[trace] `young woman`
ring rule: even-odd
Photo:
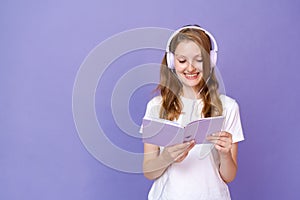
[[[222,132],[216,133],[207,137],[211,144],[197,144],[193,141],[163,148],[152,144],[144,143],[144,161],[143,168],[145,177],[151,180],[155,180],[153,185],[148,195],[149,200],[169,199],[167,200],[186,200],[203,199],[207,200],[214,199],[230,199],[230,194],[226,183],[230,182],[235,178],[237,170],[237,160],[238,142],[244,139],[240,120],[238,104],[232,98],[218,93],[218,82],[215,75],[214,70],[216,63],[217,43],[211,34],[205,30],[197,26],[186,26],[174,32],[168,42],[166,53],[162,62],[160,73],[160,83],[158,87],[161,95],[155,97],[148,103],[145,115],[148,118],[160,118],[178,122],[183,126],[192,121],[201,118],[217,116],[225,116]]]

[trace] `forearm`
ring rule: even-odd
[[[215,144],[215,147],[218,151],[220,158],[220,164],[219,171],[220,175],[224,181],[228,183],[229,182],[233,181],[236,175],[237,169],[237,158],[238,144],[236,143],[232,143],[232,135],[227,132],[223,131],[219,133],[211,135],[207,137],[208,141],[210,141]]]
[[[159,178],[165,171],[170,165],[171,163],[166,162],[162,157],[161,155],[157,156],[157,157],[150,160],[145,161],[143,165],[144,176],[149,179],[152,180]]]
[[[229,155],[225,156],[221,156],[220,159],[220,167],[219,171],[222,178],[226,183],[233,181],[236,175],[237,169],[237,165],[234,161],[230,153]]]
[[[194,141],[190,141],[190,142],[183,143],[167,147],[165,147],[161,152],[160,150],[157,146],[150,144],[144,144],[144,158],[143,169],[145,177],[151,180],[159,178],[173,162],[180,162],[186,158],[188,154],[189,151],[195,146],[195,142]]]

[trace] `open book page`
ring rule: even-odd
[[[156,122],[166,124],[175,126],[185,128],[182,126],[177,122],[175,121],[165,120],[167,119],[155,118],[148,118],[146,117],[142,120],[147,120]]]
[[[217,116],[219,117],[214,117],[204,118],[194,121],[193,121],[188,124],[187,125],[184,130],[184,139],[183,137],[184,142],[194,139],[197,145],[198,144],[207,143],[206,138],[206,136],[215,133],[220,132],[222,129],[224,121],[224,116]]]
[[[221,131],[224,119],[221,115],[220,117],[216,117],[204,118],[194,121],[190,123],[185,127],[181,127],[178,123],[167,120],[161,119],[151,119],[143,118],[143,143],[149,143],[154,144],[160,146],[169,146],[189,141],[194,139],[197,144],[207,143],[205,139],[207,135]]]

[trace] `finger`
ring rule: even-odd
[[[196,143],[195,140],[193,140],[189,141],[188,149],[189,148],[195,146]]]
[[[221,137],[230,137],[231,139],[232,136],[233,135],[225,131],[221,131],[223,132],[219,132],[218,136]]]
[[[166,150],[170,156],[175,158],[177,157],[185,151],[187,150],[190,144],[189,142],[185,143],[184,143],[171,146],[165,148],[165,152]]]
[[[215,139],[219,139],[220,137],[220,132],[215,132],[217,133],[213,133],[206,136],[207,139],[211,139],[211,140]]]
[[[193,142],[191,141],[189,142],[187,142],[179,144],[172,146],[175,148],[173,149],[180,150],[188,148],[191,144],[192,145]]]
[[[215,134],[209,135],[205,138],[208,140],[216,140],[229,141],[231,142],[232,141],[232,137],[230,133],[228,133],[224,132],[224,133],[216,135]]]
[[[190,151],[196,144],[196,142],[194,140],[190,145],[187,150]]]
[[[225,148],[217,144],[215,144],[215,148],[220,152],[223,153],[227,153],[231,152],[231,147],[229,148]]]
[[[187,155],[190,150],[195,146],[195,142],[191,142],[191,144],[187,147],[183,149],[178,150],[175,152],[173,152],[177,154],[177,157],[184,157],[182,156],[186,157],[183,155]]]
[[[175,162],[180,163],[178,162],[182,162],[188,155],[188,152],[185,152],[185,153],[181,155],[177,158],[176,157]]]
[[[189,152],[195,145],[195,143],[192,144],[184,151],[178,155],[177,159],[174,160],[180,162],[182,161],[182,160],[186,158]]]
[[[176,157],[175,162],[179,162],[178,163],[183,161],[188,155],[189,152],[195,145],[196,144],[194,140],[192,140],[190,145],[189,145],[187,149],[186,149],[182,152],[181,152],[177,158]]]
[[[214,147],[219,151],[223,152],[224,150],[224,148],[217,144],[215,144]]]
[[[185,152],[189,152],[195,145],[195,143],[193,143],[189,146],[188,147],[188,148],[183,151]]]
[[[211,143],[217,145],[218,145],[224,148],[231,147],[232,143],[229,141],[225,141],[218,139],[214,140],[210,140]]]
[[[175,149],[173,150],[178,151],[182,152],[187,150],[195,146],[195,142],[193,141],[189,141],[191,142],[187,142],[181,145],[180,145]]]
[[[216,140],[214,144],[218,146],[227,150],[230,150],[232,147],[232,143],[227,141],[223,142],[225,141],[220,140]]]
[[[217,140],[228,143],[232,143],[232,139],[230,138],[222,137],[218,138],[212,137],[207,138],[208,141],[212,142],[219,141]]]
[[[222,132],[217,132],[210,134],[210,136],[221,137],[232,137],[232,134],[229,133],[225,131],[220,131]]]
[[[208,136],[207,135],[206,140],[210,142],[215,143],[215,141],[219,140],[220,138],[221,137],[213,136]]]

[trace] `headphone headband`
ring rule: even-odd
[[[216,65],[217,59],[218,46],[216,41],[212,34],[206,30],[198,26],[192,25],[188,25],[190,26],[185,26],[175,31],[170,37],[167,43],[166,49],[167,57],[167,64],[169,68],[173,69],[174,67],[174,56],[172,52],[170,52],[170,47],[172,39],[183,30],[186,29],[195,29],[203,31],[210,39],[211,40],[211,44],[212,50],[211,48],[210,55],[213,68]]]

